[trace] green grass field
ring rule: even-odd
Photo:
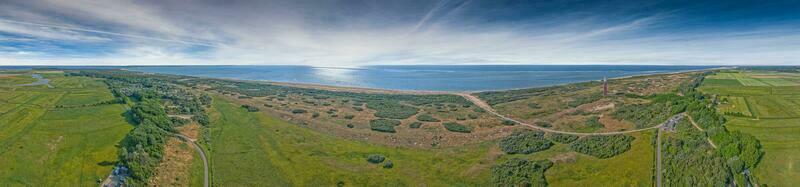
[[[98,186],[97,180],[103,178],[110,172],[117,155],[116,145],[132,127],[122,114],[126,109],[121,105],[107,105],[68,109],[54,109],[56,103],[66,102],[83,104],[89,100],[68,96],[70,92],[79,91],[92,97],[100,98],[109,97],[110,93],[101,82],[92,79],[68,77],[53,75],[54,80],[79,83],[75,86],[63,84],[62,87],[48,88],[44,86],[16,87],[14,85],[36,81],[32,79],[25,81],[0,79],[3,89],[0,89],[0,126],[0,164],[3,168],[0,172],[0,186]]]
[[[760,179],[759,183],[763,183],[772,186],[790,186],[800,183],[800,135],[800,119],[782,119],[756,120],[744,118],[733,118],[729,117],[730,121],[726,124],[728,128],[732,130],[745,132],[753,135],[761,141],[765,154],[754,173]]]
[[[645,186],[652,185],[653,149],[651,143],[652,132],[633,134],[636,138],[630,151],[609,159],[600,159],[571,151],[568,145],[559,144],[546,151],[528,155],[506,155],[501,152],[494,141],[458,147],[435,149],[416,149],[397,147],[390,147],[335,137],[282,121],[262,113],[250,112],[222,98],[216,97],[211,113],[212,123],[212,154],[213,185],[230,186],[278,186],[291,184],[301,186],[330,186],[342,182],[349,186],[484,186],[491,185],[490,176],[490,166],[515,157],[524,157],[532,160],[558,158],[565,156],[572,159],[556,162],[555,166],[546,172],[547,181],[554,186],[566,186],[599,184],[615,186]],[[386,169],[366,161],[368,154],[383,154],[395,164],[394,168]]]
[[[747,116],[752,116],[748,103],[745,99],[744,97],[728,96],[730,97],[724,97],[724,99],[728,102],[724,104],[721,104],[718,108],[720,112],[725,113],[738,113]]]
[[[730,116],[726,116],[727,120],[726,127],[734,131],[739,131],[751,134],[761,141],[765,154],[753,173],[757,178],[759,184],[767,184],[771,186],[790,186],[800,183],[800,145],[800,109],[800,86],[796,86],[795,74],[760,72],[756,74],[750,73],[719,73],[712,78],[735,78],[745,86],[728,85],[715,83],[714,79],[710,83],[704,82],[700,90],[706,93],[722,95],[729,100],[728,104],[720,105],[720,112],[730,111],[751,112],[754,118],[746,118]],[[743,105],[748,107],[749,111],[744,109]]]
[[[215,98],[211,115],[213,127],[211,131],[213,141],[211,145],[212,149],[213,184],[223,186],[284,186],[290,184],[300,186],[331,186],[341,182],[349,186],[410,186],[427,185],[438,186],[457,185],[484,186],[489,185],[491,163],[486,161],[490,147],[496,146],[495,142],[490,142],[462,147],[427,150],[380,146],[364,142],[338,138],[285,122],[261,113],[251,113],[240,107],[221,98]],[[382,154],[394,163],[394,168],[384,169],[379,165],[367,163],[366,159],[369,154]]]

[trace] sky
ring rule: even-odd
[[[393,1],[371,0],[227,0],[0,0],[0,65],[302,65],[336,67],[352,67],[372,65],[551,64],[605,64],[618,65],[641,64],[664,65],[800,65],[800,1],[645,1],[620,1],[538,0],[518,1],[496,0],[399,0]]]

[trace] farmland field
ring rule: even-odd
[[[53,81],[69,82],[73,84],[57,84],[64,87],[48,88],[44,86],[18,87],[13,86],[36,81],[22,77],[0,77],[0,104],[0,151],[0,166],[5,167],[0,172],[0,186],[51,186],[55,185],[76,186],[91,186],[98,185],[97,181],[108,174],[117,158],[117,150],[115,146],[131,128],[123,115],[125,108],[121,105],[104,105],[74,109],[55,108],[57,103],[88,104],[94,100],[86,98],[107,98],[111,95],[101,82],[89,78],[68,77],[52,74]],[[70,92],[79,92],[86,97],[71,97]]]
[[[800,158],[795,155],[800,155],[800,138],[796,135],[800,133],[800,106],[797,98],[800,98],[800,86],[796,86],[796,74],[763,72],[751,73],[741,72],[737,73],[718,73],[711,78],[734,78],[740,81],[745,86],[738,86],[731,84],[720,84],[714,79],[707,79],[700,89],[706,93],[719,95],[726,99],[727,103],[722,103],[719,108],[721,113],[730,112],[739,112],[747,116],[749,112],[752,117],[727,116],[726,126],[731,130],[744,132],[754,135],[761,143],[765,154],[753,172],[758,184],[766,184],[770,186],[789,186],[800,183]]]

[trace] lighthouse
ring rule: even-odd
[[[603,95],[606,96],[608,95],[608,86],[607,79],[604,75],[603,82]]]

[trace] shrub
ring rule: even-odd
[[[418,113],[418,109],[417,108],[400,104],[395,102],[386,102],[380,101],[378,102],[371,102],[367,103],[367,108],[371,109],[376,110],[375,116],[380,118],[399,119],[405,119]]]
[[[385,156],[384,156],[380,154],[371,154],[367,156],[367,161],[371,163],[376,164],[383,162],[385,160]]]
[[[519,158],[513,158],[499,165],[496,165],[491,168],[492,174],[492,182],[499,186],[547,186],[547,183],[544,174],[546,170],[552,167],[553,163],[547,160],[531,161]]]
[[[477,107],[473,109],[474,112],[483,113],[486,111],[482,108],[478,107]]]
[[[597,116],[590,116],[585,122],[586,126],[592,128],[604,128],[605,126],[601,123],[599,121],[599,117]]]
[[[317,112],[313,112],[315,113],[312,113],[312,117],[315,118],[319,116],[321,114]]]
[[[429,122],[440,122],[440,120],[435,118],[428,114],[421,114],[416,117],[418,121]]]
[[[257,107],[249,105],[241,105],[242,108],[244,108],[249,112],[256,112],[260,111]]]
[[[539,131],[522,131],[513,133],[500,141],[500,148],[505,152],[509,154],[515,154],[519,153],[524,154],[528,154],[548,149],[554,144],[551,141],[544,138],[544,133]]]
[[[532,109],[539,109],[542,107],[537,103],[528,103],[527,106]]]
[[[376,119],[370,121],[370,125],[371,129],[375,131],[392,133],[396,132],[394,128],[396,126],[400,125],[401,123],[400,121],[391,119]]]
[[[421,122],[411,122],[413,123],[409,124],[409,127],[412,128],[420,128],[422,124]]]
[[[534,125],[547,128],[552,127],[551,123],[544,121],[536,121],[534,124]]]
[[[578,139],[579,137],[575,135],[566,134],[558,133],[553,133],[549,134],[549,139],[556,142],[564,144],[567,144],[572,142]]]
[[[354,128],[354,125],[352,124],[347,124],[346,127],[350,128]]]
[[[352,119],[356,116],[352,115],[345,115],[344,118],[347,119]]]
[[[300,114],[305,113],[308,111],[304,109],[293,109],[291,112],[294,114]]]
[[[516,122],[509,120],[503,120],[502,123],[503,125],[510,126],[516,125]]]
[[[390,160],[388,160],[384,163],[383,168],[384,168],[388,169],[393,168],[393,162]]]
[[[468,114],[468,117],[471,119],[477,119],[480,117],[478,115],[474,114]]]
[[[461,116],[460,116],[456,118],[459,122],[460,121],[466,120],[466,118]]]
[[[458,123],[454,122],[445,122],[447,123],[443,123],[444,127],[448,130],[454,132],[467,133],[471,133],[471,129],[468,127]]]
[[[365,110],[361,107],[353,107],[354,110],[358,111],[362,111]]]
[[[570,145],[571,149],[577,152],[593,156],[599,158],[609,158],[625,152],[630,149],[630,145],[634,138],[634,137],[626,135],[606,135],[602,136],[589,136],[579,139],[575,141]]]

